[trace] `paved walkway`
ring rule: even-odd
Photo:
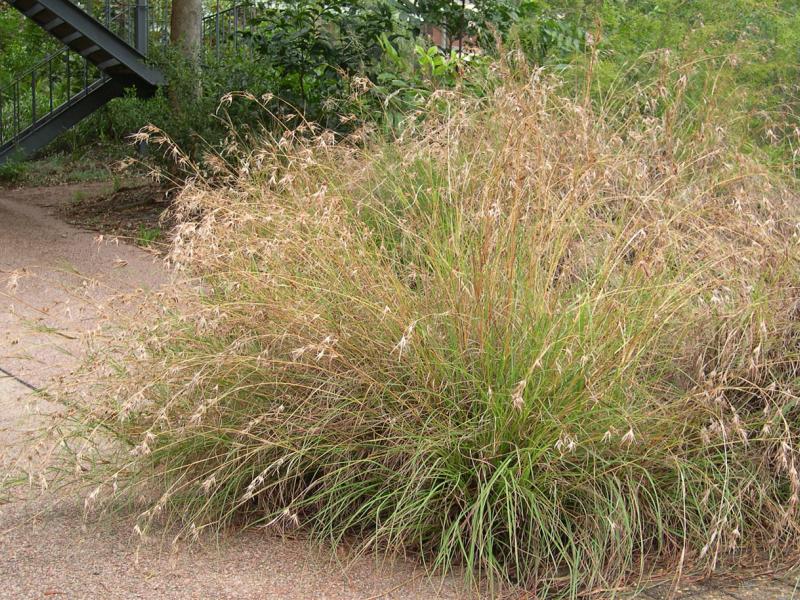
[[[342,554],[333,558],[304,542],[251,532],[188,547],[173,546],[168,539],[137,547],[130,526],[120,519],[88,524],[83,518],[83,499],[49,495],[41,499],[0,505],[0,598],[117,598],[344,599],[393,598],[401,599],[470,598],[454,579],[430,580],[418,566],[402,561],[387,563]],[[124,309],[110,304],[112,296],[141,288],[153,290],[169,280],[156,258],[138,249],[74,229],[51,215],[53,208],[80,193],[98,193],[100,186],[82,186],[0,192],[0,367],[34,387],[46,385],[76,366],[85,334],[113,326],[114,314]],[[40,414],[60,409],[31,394],[29,388],[0,371],[0,475],[23,456],[21,442],[41,424]],[[794,598],[794,579],[774,577],[727,587],[722,581],[681,590],[681,598],[760,600]],[[669,597],[667,587],[640,593],[635,597],[658,599]]]

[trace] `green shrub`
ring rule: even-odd
[[[215,51],[205,52],[199,97],[194,94],[198,87],[196,74],[177,53],[166,47],[152,53],[150,59],[162,68],[170,85],[151,99],[139,99],[132,88],[124,99],[116,99],[55,144],[54,149],[79,146],[87,140],[123,141],[149,123],[165,132],[195,161],[206,153],[218,151],[225,145],[229,132],[226,124],[233,123],[242,132],[264,128],[279,132],[287,121],[300,118],[344,134],[365,124],[398,131],[409,112],[419,108],[436,89],[453,87],[461,82],[466,61],[414,37],[411,25],[385,2],[304,0],[274,10],[264,6],[259,22],[241,33],[238,45],[230,42]],[[219,100],[236,91],[259,98],[268,98],[269,112],[249,103],[226,104],[224,117],[220,120]],[[483,68],[485,62],[476,58],[471,63]],[[178,108],[169,96],[182,98]]]
[[[18,10],[4,3],[0,8],[0,89],[10,84],[15,74],[30,68],[32,61],[32,48],[36,51],[35,58],[42,58],[57,48],[57,44],[35,24],[20,14]]]
[[[28,170],[26,163],[16,158],[12,157],[0,165],[0,182],[11,184],[16,183],[23,179]]]

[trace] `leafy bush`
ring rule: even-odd
[[[17,158],[13,157],[0,165],[0,183],[17,183],[24,177],[27,171],[26,164]]]
[[[274,69],[276,76],[273,93],[292,105],[309,119],[320,120],[326,99],[343,95],[345,78],[369,69],[381,55],[380,35],[393,37],[398,24],[388,4],[359,1],[302,0],[291,4],[265,10],[258,28],[253,37],[261,60]]]
[[[174,96],[185,101],[177,110],[166,91],[161,89],[154,99],[140,100],[132,89],[124,99],[116,100],[90,120],[81,124],[70,140],[100,138],[115,140],[126,138],[148,123],[168,133],[181,148],[196,160],[211,149],[218,150],[228,134],[225,123],[234,123],[242,131],[264,127],[276,131],[282,128],[286,119],[298,118],[344,133],[367,123],[396,128],[409,111],[420,106],[437,87],[454,87],[460,80],[464,62],[433,47],[418,45],[385,2],[305,0],[280,9],[263,8],[261,22],[242,33],[242,42],[205,55],[201,95],[181,92],[185,88],[196,89],[196,74],[173,50],[165,49],[150,57],[164,70]],[[270,98],[268,113],[243,102],[225,106],[224,119],[216,118],[221,98],[239,90],[260,98]]]
[[[26,19],[14,8],[5,3],[0,6],[0,88],[7,86],[12,81],[15,74],[24,71],[32,65],[32,48],[41,53],[35,58],[43,58],[47,52],[51,52],[58,46],[45,33],[33,23]]]
[[[690,114],[689,106],[658,116],[648,113],[659,87],[599,108],[564,96],[559,83],[545,77],[506,73],[503,85],[485,100],[438,94],[450,106],[391,144],[360,139],[337,144],[328,131],[310,140],[307,124],[240,156],[223,187],[209,187],[200,176],[179,196],[172,261],[203,281],[202,291],[178,289],[179,299],[135,344],[101,365],[91,403],[72,402],[87,427],[65,442],[80,465],[70,467],[101,484],[88,495],[87,506],[128,493],[153,499],[136,524],[142,535],[164,513],[182,518],[188,534],[228,524],[302,528],[328,544],[357,540],[367,549],[414,553],[435,569],[463,568],[468,576],[567,596],[613,589],[660,566],[685,574],[795,547],[798,541],[798,286],[797,197],[783,182],[728,146],[721,122],[678,140],[669,115]]]

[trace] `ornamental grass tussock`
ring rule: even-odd
[[[72,402],[81,433],[63,441],[77,456],[100,458],[82,472],[101,486],[90,502],[112,502],[120,496],[153,498],[136,523],[144,536],[162,514],[178,518],[190,537],[227,525],[298,529],[327,544],[355,543],[364,551],[410,553],[434,570],[465,572],[470,579],[571,597],[608,591],[663,571],[688,574],[749,562],[757,555],[785,556],[798,548],[799,349],[798,197],[789,184],[734,147],[720,121],[682,103],[680,72],[671,85],[640,89],[599,103],[572,99],[559,82],[538,72],[506,71],[484,99],[437,93],[435,112],[393,141],[334,139],[305,123],[275,139],[231,141],[214,177],[199,172],[175,201],[176,228],[170,261],[199,284],[185,287],[154,323],[143,326],[127,361],[114,349],[116,375],[96,378],[90,402]]]

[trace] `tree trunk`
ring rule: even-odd
[[[181,82],[175,82],[170,87],[170,97],[174,109],[180,110],[185,102],[195,99],[201,94],[200,64],[202,45],[202,21],[203,15],[202,0],[173,0],[171,15],[171,43],[183,60],[182,70],[189,70],[180,74]]]

